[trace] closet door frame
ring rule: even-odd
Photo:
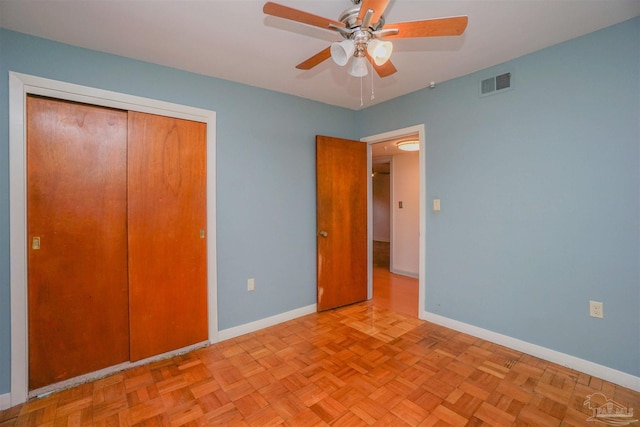
[[[167,116],[206,123],[207,181],[206,207],[207,211],[207,259],[208,343],[218,342],[216,236],[216,138],[216,112],[208,110],[53,80],[14,72],[9,72],[9,134],[10,196],[11,334],[11,383],[10,406],[22,404],[30,397],[28,389],[28,321],[27,274],[26,169],[26,98],[29,94],[38,95],[100,106]],[[146,363],[153,359],[184,351],[179,349],[174,351],[136,362],[117,365],[113,371]],[[88,374],[77,379],[84,382],[92,374]],[[106,370],[101,370],[92,375],[104,375]]]

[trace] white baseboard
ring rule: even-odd
[[[640,377],[636,376],[563,353],[475,326],[436,314],[423,311],[421,318],[430,322],[480,338],[563,366],[628,388],[640,392]]]
[[[0,394],[0,411],[6,409],[8,409],[11,405],[10,393],[5,393],[7,394]]]
[[[317,307],[316,303],[311,305],[273,316],[256,321],[223,330],[218,332],[218,341],[222,341],[249,333],[290,320],[309,314],[317,312]]]
[[[401,275],[410,277],[418,279],[419,278],[419,274],[417,273],[391,268],[389,270],[391,273]]]

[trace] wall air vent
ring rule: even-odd
[[[511,73],[506,73],[484,79],[480,81],[480,95],[484,96],[497,93],[511,88]]]

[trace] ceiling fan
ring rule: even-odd
[[[462,16],[412,21],[385,25],[384,12],[390,0],[351,0],[354,6],[345,10],[336,21],[272,2],[265,3],[262,11],[266,14],[338,32],[345,39],[331,45],[296,66],[300,70],[309,70],[331,57],[336,64],[343,66],[352,59],[348,71],[351,76],[360,77],[367,75],[367,59],[371,64],[379,76],[384,78],[398,71],[389,59],[394,46],[388,39],[449,36],[459,36],[465,31],[468,21],[468,16]]]

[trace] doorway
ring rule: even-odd
[[[369,224],[369,297],[373,300],[373,304],[415,317],[424,318],[424,227],[425,223],[424,206],[424,124],[363,138],[368,144],[369,166],[372,174],[369,184],[368,220]],[[419,151],[411,153],[398,150],[396,143],[412,139],[418,141]],[[382,207],[385,197],[388,199],[386,212]],[[388,185],[388,189],[373,188]],[[396,181],[394,186],[394,171]]]
[[[394,154],[390,157],[379,157],[374,154],[380,150],[379,146],[393,144],[392,142],[382,142],[373,146],[372,170],[371,177],[372,184],[373,250],[373,292],[372,305],[416,318],[418,314],[418,258],[417,254],[418,244],[418,171],[417,152]]]

